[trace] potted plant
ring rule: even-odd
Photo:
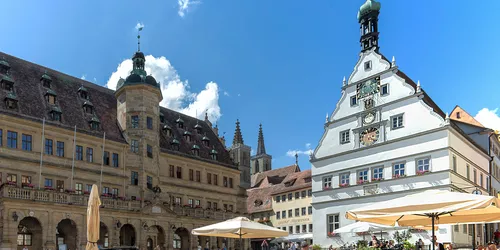
[[[70,189],[66,189],[65,192],[71,194],[75,193],[74,192],[74,190]]]
[[[54,191],[55,189],[53,187],[49,186],[45,186],[44,189],[46,191]]]
[[[323,187],[323,190],[330,190],[333,188],[330,186],[327,186]]]
[[[358,186],[359,185],[369,183],[369,182],[370,181],[361,179],[357,181]]]
[[[17,186],[17,182],[11,181],[9,181],[6,183],[10,186]]]
[[[329,237],[335,237],[339,235],[333,232],[328,232],[327,235]]]
[[[423,175],[429,172],[428,170],[420,170],[415,173],[418,175]]]
[[[22,183],[22,187],[25,188],[31,189],[35,186],[33,184],[29,183]]]
[[[397,174],[393,175],[393,178],[396,179],[404,177],[406,177],[406,175],[402,174],[403,175],[399,174]]]
[[[340,186],[339,187],[343,188],[348,187],[351,185],[348,183],[342,183],[338,185]]]
[[[371,181],[374,182],[379,182],[385,179],[381,178],[372,178]]]
[[[88,191],[84,191],[84,195],[89,195],[91,193]]]

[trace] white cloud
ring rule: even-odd
[[[491,110],[487,108],[483,108],[476,114],[474,118],[486,127],[496,130],[500,130],[500,117],[498,113],[497,114],[498,108],[494,109]]]
[[[299,149],[293,150],[288,150],[286,154],[287,156],[291,157],[295,157],[296,153],[298,155],[306,155],[308,156],[313,153],[313,150],[311,148],[311,143],[306,143],[305,146],[305,150],[297,150]]]
[[[94,77],[93,79],[94,83],[97,83],[97,79]]]
[[[253,149],[251,149],[251,155],[254,155],[255,154],[255,150]]]
[[[230,94],[226,91],[223,92],[224,96],[230,96]]]
[[[86,80],[86,75],[82,75],[80,79],[85,80]]]
[[[146,55],[145,70],[150,74],[160,83],[163,99],[160,105],[167,108],[172,109],[193,117],[197,114],[197,118],[202,119],[207,111],[210,121],[215,122],[220,118],[221,114],[219,104],[219,88],[217,83],[211,81],[206,84],[204,89],[197,93],[190,92],[190,86],[187,80],[182,80],[175,69],[171,64],[169,60],[164,57],[155,57],[151,55]],[[115,90],[118,82],[120,78],[126,78],[132,69],[132,59],[126,59],[118,65],[116,71],[112,73],[105,87]]]
[[[236,95],[239,97],[242,95],[240,94]]]
[[[201,1],[189,0],[178,0],[178,7],[179,5],[178,13],[180,17],[184,17],[185,15],[189,10],[189,8],[193,5],[201,3]]]
[[[135,27],[136,30],[143,28],[144,28],[144,24],[140,22],[138,22]]]

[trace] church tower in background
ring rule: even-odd
[[[250,188],[250,157],[251,149],[249,146],[245,145],[243,139],[240,127],[240,123],[238,119],[236,122],[236,126],[232,144],[230,150],[231,157],[236,164],[237,164],[240,171],[240,186],[247,189]]]
[[[265,148],[263,132],[262,128],[262,124],[259,125],[258,143],[256,155],[251,158],[251,174],[259,173],[260,172],[264,172],[272,169],[271,162],[272,164],[272,156],[267,154]]]

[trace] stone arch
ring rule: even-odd
[[[134,227],[130,224],[124,224],[120,229],[120,245],[123,246],[134,246],[137,244],[136,239],[136,232]]]
[[[159,246],[161,250],[166,249],[165,247],[166,241],[166,235],[165,231],[161,226],[157,225],[154,225],[149,228],[149,237],[151,237],[153,241],[153,248],[156,248],[154,247]]]
[[[185,228],[183,227],[179,227],[181,228],[177,228],[174,233],[173,243],[173,247],[174,249],[189,250],[190,248],[190,243],[189,241],[190,235],[189,231]]]
[[[106,224],[101,221],[100,224],[100,233],[98,243],[99,246],[108,247],[110,246],[109,235],[110,233]]]
[[[40,222],[37,218],[33,217],[25,217],[19,222],[17,230],[17,249],[22,250],[25,245],[30,248],[37,249],[43,249],[43,236],[42,231],[43,233],[42,227]]]
[[[73,220],[69,219],[63,219],[57,224],[56,231],[56,246],[64,244],[67,246],[67,249],[77,249],[78,243],[77,241],[78,237],[78,231],[76,223]]]

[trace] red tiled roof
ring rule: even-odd
[[[271,210],[272,210],[272,198],[271,193],[277,188],[283,184],[279,184],[277,185],[260,188],[256,188],[247,190],[247,209],[249,214]],[[260,202],[256,203],[259,199],[262,203],[263,204],[259,206]]]
[[[311,174],[311,170],[307,170],[305,171],[293,173],[288,175],[283,182],[283,185],[275,189],[271,194],[272,195],[301,189],[309,187],[313,186],[312,185]],[[289,182],[293,182],[293,184],[289,186],[287,186],[288,181]]]
[[[251,187],[263,187],[264,183],[263,182],[264,179],[267,179],[265,185],[265,186],[270,185],[275,185],[281,183],[288,174],[298,172],[300,171],[300,168],[296,165],[294,164],[289,166],[271,170],[260,173],[257,173],[251,176]]]

